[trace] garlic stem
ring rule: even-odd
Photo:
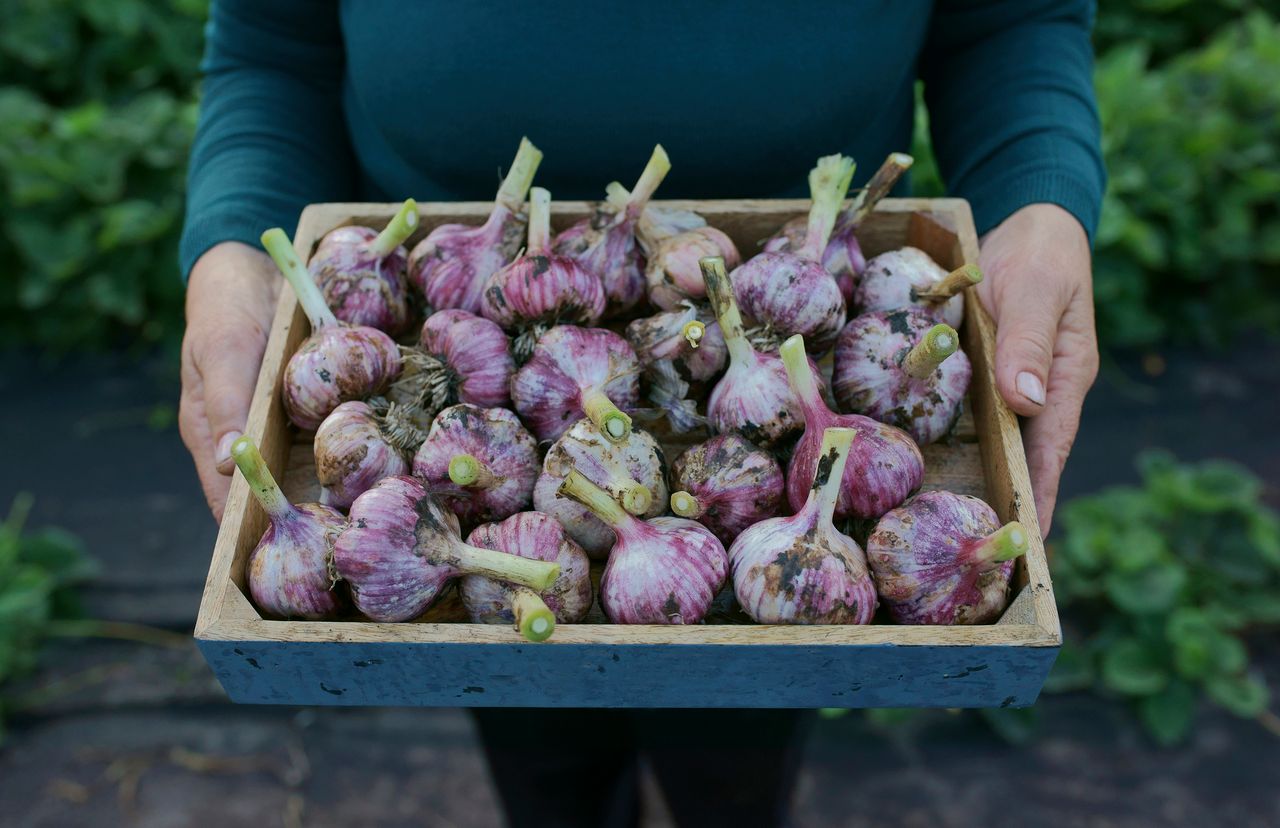
[[[920,298],[936,302],[944,302],[969,287],[979,284],[983,278],[982,272],[976,265],[966,264],[949,273],[941,280],[929,289],[921,291],[916,291],[916,295]]]
[[[616,407],[603,391],[594,387],[583,391],[581,395],[581,406],[588,419],[611,441],[617,443],[624,443],[631,433],[632,423],[631,417]]]
[[[417,228],[419,223],[419,217],[416,202],[411,198],[405,200],[401,207],[375,239],[370,244],[369,249],[381,258],[389,255],[408,239]]]
[[[627,201],[626,209],[628,218],[634,219],[638,217],[662,181],[670,170],[671,166],[669,158],[663,147],[659,144],[655,146],[651,156]]]
[[[538,187],[532,187],[529,194],[530,205],[529,212],[528,241],[525,255],[543,255],[548,251],[550,244],[550,212],[551,194],[546,189]]]
[[[298,256],[289,238],[281,228],[273,228],[264,232],[261,237],[262,244],[292,287],[301,305],[311,324],[313,333],[327,326],[337,325],[338,321],[328,306],[313,278]]]
[[[630,478],[625,478],[617,487],[621,492],[620,502],[626,511],[635,516],[643,516],[652,504],[652,495],[648,488]]]
[[[901,364],[904,373],[916,379],[925,379],[932,375],[945,360],[955,353],[958,346],[958,333],[947,324],[937,324],[928,330],[916,344],[903,357]]]
[[[673,513],[683,518],[695,519],[703,514],[705,510],[696,496],[686,491],[676,491],[670,495],[670,507]]]
[[[497,580],[524,586],[540,592],[549,588],[559,575],[560,567],[558,563],[547,562],[471,545],[455,539],[449,548],[458,569],[465,573],[483,575]]]
[[[451,481],[459,486],[488,490],[496,487],[499,482],[497,476],[493,474],[483,462],[471,454],[461,454],[453,456],[448,465],[448,475]]]
[[[543,153],[526,138],[522,136],[516,156],[499,189],[495,201],[511,213],[518,213],[528,194],[537,169],[543,157]]]
[[[551,636],[555,628],[555,616],[540,596],[528,587],[513,585],[504,585],[504,591],[510,602],[515,620],[515,627],[525,639],[534,642],[544,641]]]
[[[807,411],[813,407],[814,401],[820,397],[820,392],[806,353],[803,337],[797,334],[788,338],[779,348],[779,353],[785,368],[791,389],[802,406]]]
[[[857,432],[855,428],[825,428],[815,473],[815,477],[806,507],[817,498],[822,525],[827,525],[832,523],[842,483],[850,447]]]
[[[913,157],[905,153],[896,152],[889,155],[854,201],[851,211],[853,223],[856,227],[891,190],[898,180],[914,163]]]
[[[745,368],[756,364],[756,355],[754,349],[746,338],[740,313],[733,295],[731,284],[726,273],[723,257],[706,257],[698,260],[712,308],[719,322],[726,344],[732,362],[740,364]]]
[[[837,154],[820,158],[815,168],[808,174],[812,201],[804,244],[796,253],[812,261],[821,261],[854,172],[855,166],[853,159]]]
[[[613,181],[606,185],[606,202],[612,206],[619,209],[625,208],[627,202],[630,196],[629,192],[619,181]]]
[[[604,522],[615,527],[620,527],[638,519],[626,511],[609,493],[591,481],[574,468],[562,482],[557,491],[559,496],[567,497],[581,504]]]
[[[692,349],[697,349],[705,335],[705,324],[700,321],[695,319],[685,323],[681,330],[681,334]]]
[[[256,498],[273,522],[285,519],[293,512],[293,508],[279,487],[255,444],[248,437],[242,436],[232,444],[231,455],[235,463],[250,486]]]
[[[984,538],[973,543],[968,549],[971,560],[979,566],[989,565],[1014,559],[1026,553],[1030,546],[1030,535],[1020,522],[1012,521]]]

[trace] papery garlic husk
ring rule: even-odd
[[[754,443],[769,448],[777,447],[804,428],[802,409],[787,380],[786,371],[778,354],[759,352],[748,342],[722,260],[708,257],[700,262],[711,303],[716,312],[729,354],[728,368],[712,390],[707,403],[707,416],[712,428],[721,433],[738,432]]]
[[[312,332],[286,364],[282,385],[283,402],[290,420],[304,430],[313,430],[342,402],[365,398],[380,393],[401,370],[400,349],[387,334],[377,328],[341,324],[328,307],[315,283],[298,258],[292,244],[282,230],[275,228],[263,233],[262,242],[293,288],[304,311],[311,322]]]
[[[883,516],[867,540],[868,561],[880,595],[893,621],[904,624],[982,624],[996,622],[1008,603],[1010,582],[1016,558],[1028,552],[1032,538],[1024,526],[1016,521],[1001,526],[998,516],[987,504],[977,498],[940,491],[923,492]]]
[[[656,412],[660,412],[674,434],[684,434],[710,425],[708,419],[699,413],[690,384],[680,374],[670,360],[658,360],[643,368],[643,393]]]
[[[705,299],[705,287],[699,264],[701,258],[719,256],[725,260],[727,270],[741,265],[741,257],[736,247],[727,235],[714,227],[704,226],[684,231],[661,241],[649,251],[645,272],[649,298],[652,304],[665,310],[674,310],[689,300]]]
[[[351,324],[373,327],[395,336],[407,329],[411,316],[406,275],[408,254],[403,244],[418,226],[417,204],[409,198],[381,232],[362,226],[347,226],[334,229],[322,238],[310,260],[308,267],[326,302],[338,319]]]
[[[534,488],[533,499],[535,509],[553,516],[563,525],[572,538],[594,558],[606,557],[614,541],[613,531],[582,504],[556,496],[559,486],[575,468],[595,485],[602,488],[630,513],[643,518],[656,517],[665,511],[669,492],[666,481],[667,471],[665,455],[655,439],[643,430],[633,429],[625,442],[618,443],[606,437],[589,420],[579,420],[548,451]]]
[[[877,256],[870,260],[854,292],[854,306],[859,313],[896,310],[908,307],[919,307],[940,321],[958,329],[963,322],[965,289],[982,281],[981,271],[974,265],[965,265],[949,273],[923,251],[913,247],[904,247]]]
[[[670,162],[663,148],[657,145],[639,180],[624,204],[618,206],[607,200],[599,205],[593,215],[574,224],[557,235],[552,246],[553,253],[573,259],[600,278],[607,298],[609,316],[618,316],[632,308],[645,297],[645,259],[636,236],[637,224],[646,205],[670,168]]]
[[[499,190],[491,213],[483,225],[446,224],[436,227],[411,252],[409,264],[409,277],[426,299],[427,304],[434,309],[461,309],[473,313],[480,313],[483,290],[491,275],[512,261],[525,243],[526,224],[522,208],[543,154],[526,138],[522,138],[515,158]]]
[[[758,522],[776,516],[782,509],[785,491],[783,470],[773,456],[738,435],[729,434],[715,436],[686,450],[673,462],[671,470],[671,510],[679,516],[697,520],[708,528],[725,544],[731,543],[741,531]]]
[[[476,528],[467,539],[473,545],[558,564],[561,573],[548,588],[540,592],[479,575],[464,576],[459,583],[459,592],[464,606],[472,622],[513,624],[527,639],[537,641],[551,637],[556,623],[576,623],[582,621],[590,609],[593,599],[589,560],[582,548],[572,540],[554,518],[537,511],[525,511],[513,515],[498,523],[487,523]]]
[[[680,518],[664,517],[642,520],[629,513],[608,493],[574,470],[559,487],[559,495],[583,504],[612,529],[616,538],[600,584],[600,604],[610,622],[622,624],[694,624],[702,621],[725,580],[728,564],[724,547],[710,531],[697,522]]]
[[[968,358],[959,348],[958,332],[918,308],[909,308],[896,311],[864,314],[851,321],[841,333],[836,346],[832,387],[837,401],[842,408],[903,429],[921,446],[946,436],[959,417],[972,372]]]
[[[610,439],[623,442],[631,428],[631,418],[625,411],[639,408],[640,396],[639,382],[640,366],[634,351],[624,338],[608,330],[561,325],[546,332],[538,341],[529,359],[513,376],[510,392],[515,409],[540,441],[555,440],[579,419],[588,418]]]
[[[530,213],[528,243],[524,253],[507,265],[493,273],[485,285],[481,301],[481,314],[515,335],[514,353],[518,362],[527,358],[539,337],[547,330],[559,324],[595,325],[606,310],[606,295],[600,277],[571,258],[550,252],[550,192],[536,187],[530,191]]]
[[[709,305],[685,301],[673,309],[629,322],[626,331],[626,337],[643,366],[659,360],[671,360],[682,375],[691,380],[701,382],[711,379],[723,370],[727,361],[728,350],[718,322]]]
[[[381,414],[364,401],[348,401],[337,406],[321,424],[316,432],[313,445],[317,477],[322,488],[321,503],[341,509],[347,509],[357,497],[384,477],[407,474],[410,468],[408,457],[425,436],[396,406]]]
[[[849,451],[835,512],[838,518],[876,518],[905,501],[923,483],[924,467],[920,449],[906,432],[858,414],[835,414],[822,398],[817,374],[811,361],[805,358],[803,338],[793,336],[781,347],[781,354],[794,392],[802,409],[805,429],[792,454],[787,473],[788,499],[793,509],[798,509],[810,494],[805,481],[812,479],[822,456],[823,433],[828,429],[838,427],[853,429],[856,433]]]
[[[805,245],[793,252],[762,252],[729,273],[735,297],[743,315],[754,328],[753,341],[765,350],[772,350],[786,337],[797,334],[804,335],[814,354],[824,353],[832,345],[846,318],[846,305],[838,286],[822,264],[822,256],[854,170],[853,160],[839,154],[821,158],[809,176],[813,205],[810,212]]]
[[[356,499],[351,508],[348,527],[339,535],[334,547],[334,562],[339,576],[350,585],[355,606],[371,620],[382,622],[406,621],[423,614],[461,574],[480,574],[541,592],[549,588],[559,574],[559,565],[469,545],[460,540],[458,519],[429,492],[421,481],[411,477],[399,476],[386,478]]]
[[[740,533],[729,549],[735,596],[745,612],[760,624],[870,624],[877,605],[876,595],[861,547],[833,526],[833,515],[854,429],[830,428],[822,434],[820,456],[806,499],[794,516],[774,518],[757,523]]]
[[[538,444],[513,412],[500,408],[485,409],[467,404],[459,404],[441,410],[413,459],[413,475],[424,481],[432,492],[467,525],[487,521],[501,520],[530,506],[533,488],[539,472]]]
[[[249,557],[246,573],[250,595],[258,608],[272,618],[317,620],[337,617],[349,607],[346,589],[337,584],[333,567],[333,547],[339,533],[346,525],[346,518],[333,508],[316,503],[290,504],[272,476],[254,443],[245,436],[233,442],[230,454],[268,517],[269,525]]]

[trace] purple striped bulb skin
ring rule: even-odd
[[[603,317],[606,307],[606,295],[600,277],[566,256],[537,253],[523,255],[494,273],[487,282],[482,295],[481,314],[509,331],[539,325],[574,324],[594,325]]]
[[[335,229],[323,237],[307,267],[320,288],[326,302],[337,318],[350,324],[376,328],[394,336],[407,330],[411,317],[406,277],[407,253],[402,245],[383,257],[370,249],[370,244],[380,234],[369,227],[350,226]]]
[[[557,440],[574,423],[585,416],[584,395],[600,391],[621,411],[635,410],[640,406],[639,362],[634,350],[621,336],[607,330],[561,325],[551,329],[538,340],[531,357],[514,375],[510,390],[515,409],[540,441]]]
[[[608,315],[617,316],[636,306],[645,295],[645,258],[635,235],[636,221],[625,214],[603,210],[574,224],[557,235],[552,244],[552,254],[573,260],[586,271],[599,277],[606,298]]]
[[[717,435],[683,452],[673,463],[671,469],[672,489],[689,493],[696,498],[699,513],[695,519],[707,527],[725,544],[729,544],[747,527],[778,514],[784,501],[785,486],[782,468],[773,456],[736,434]]]
[[[590,561],[583,549],[568,536],[557,520],[541,512],[527,511],[512,515],[499,523],[488,523],[477,527],[469,536],[468,544],[559,564],[560,574],[550,588],[539,594],[559,623],[577,623],[585,618],[593,602],[593,592],[590,574]],[[477,623],[515,623],[509,595],[502,583],[480,575],[466,575],[459,582],[460,596],[471,620]]]
[[[707,403],[707,415],[713,429],[721,433],[737,432],[764,448],[776,447],[804,429],[803,409],[789,386],[785,368],[777,354],[756,351],[751,363],[731,359],[728,369],[712,390]],[[825,387],[815,363],[809,360],[821,387]]]
[[[699,263],[700,258],[718,256],[724,259],[726,268],[731,270],[741,265],[741,256],[731,239],[720,230],[707,225],[688,230],[662,240],[650,254],[644,271],[650,302],[663,310],[677,310],[685,300],[705,300],[706,290]]]
[[[727,363],[728,352],[723,333],[709,308],[687,302],[672,310],[660,312],[652,316],[634,320],[627,325],[626,337],[644,366],[660,360],[670,360],[680,375],[690,380],[702,382],[710,379],[722,371]],[[702,336],[696,348],[691,346],[685,334],[686,324],[697,321],[703,323]]]
[[[406,621],[421,615],[440,595],[457,573],[448,561],[449,547],[445,539],[450,533],[456,537],[459,531],[457,518],[431,496],[421,482],[411,477],[398,476],[386,478],[356,499],[351,508],[348,527],[338,538],[334,548],[334,560],[339,576],[350,585],[354,602],[358,610],[373,621],[390,622]]]
[[[405,454],[388,439],[371,407],[363,401],[348,401],[337,406],[321,424],[315,433],[314,448],[317,476],[322,488],[323,503],[341,509],[348,509],[357,497],[384,477],[408,474],[410,466]]]
[[[438,226],[414,247],[410,255],[408,269],[409,279],[424,296],[429,306],[436,309],[460,309],[474,314],[481,311],[484,288],[493,274],[513,261],[525,241],[526,221],[522,214],[497,203],[485,224],[479,226],[448,224]]]
[[[620,525],[617,530],[617,539],[600,583],[600,603],[610,622],[620,624],[695,624],[702,621],[726,579],[729,562],[722,544],[709,530],[695,521],[672,517],[660,517],[647,521],[633,520]]]
[[[444,363],[449,372],[448,380],[450,387],[449,399],[486,408],[510,405],[509,386],[515,367],[510,340],[497,324],[466,310],[450,309],[436,311],[424,321],[420,337],[420,349]]]
[[[859,313],[896,310],[917,305],[936,319],[958,329],[964,321],[964,294],[960,293],[942,302],[930,302],[918,297],[917,292],[933,288],[947,276],[948,272],[923,251],[913,247],[905,247],[876,256],[870,260],[854,292],[853,305]]]
[[[387,334],[371,326],[325,326],[313,333],[299,348],[286,365],[283,380],[283,402],[290,420],[302,430],[314,430],[342,402],[366,398],[381,393],[400,371],[401,359],[399,348]]]
[[[765,253],[757,255],[729,273],[735,298],[748,325],[761,327],[779,341],[795,334],[803,335],[811,353],[820,355],[831,347],[846,319],[846,305],[838,286],[821,264],[790,253]]]
[[[556,496],[559,486],[572,470],[576,469],[619,501],[623,499],[627,487],[638,484],[647,490],[650,498],[648,506],[638,517],[656,517],[666,510],[669,493],[666,481],[667,469],[665,456],[657,441],[645,431],[633,429],[625,442],[619,444],[606,438],[590,420],[579,420],[548,450],[534,488],[533,499],[535,509],[555,517],[565,528],[566,532],[594,558],[604,559],[616,541],[613,530],[584,506],[569,498]]]
[[[346,525],[347,519],[333,508],[317,504],[300,504],[290,507],[283,517],[270,523],[248,560],[247,577],[250,595],[259,609],[274,618],[316,620],[333,618],[343,613],[348,606],[345,589],[335,583],[332,565],[335,540]]]
[[[425,440],[418,449],[413,461],[413,473],[465,524],[500,520],[530,507],[533,488],[539,472],[538,445],[514,413],[502,408],[483,409],[469,404],[458,404],[442,410],[434,419]],[[484,470],[471,485],[463,486],[454,483],[449,474],[450,463],[460,455],[468,455],[474,458]]]
[[[787,474],[788,501],[793,509],[799,509],[806,499],[819,459],[823,430],[832,427],[853,428],[858,432],[850,450],[835,513],[838,518],[877,518],[906,500],[923,483],[924,463],[919,447],[904,431],[860,415],[836,414],[827,409],[827,416],[812,418],[793,452]]]
[[[823,266],[836,281],[847,307],[852,307],[854,288],[867,263],[856,234],[856,226],[851,219],[842,216],[837,222],[823,254]],[[808,217],[803,215],[788,221],[776,235],[766,241],[763,248],[765,252],[793,252],[801,248],[807,235]]]
[[[982,624],[996,621],[1007,605],[1015,560],[982,563],[973,557],[974,544],[1002,527],[994,510],[980,499],[941,491],[920,492],[901,507],[884,514],[867,541],[868,559],[878,590],[893,620],[903,624]]]
[[[945,436],[955,424],[972,375],[971,363],[963,350],[958,350],[940,363],[930,376],[921,379],[909,375],[902,367],[904,357],[938,321],[917,307],[894,311],[863,314],[850,321],[837,340],[832,386],[834,395],[841,407],[907,431],[918,444],[928,444]]]

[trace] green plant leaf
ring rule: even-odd
[[[1169,681],[1169,673],[1160,652],[1159,647],[1135,638],[1126,638],[1117,641],[1102,652],[1100,668],[1104,685],[1115,692],[1130,696],[1146,696],[1162,691]]]
[[[1194,721],[1196,710],[1196,692],[1188,682],[1175,680],[1158,693],[1143,698],[1138,701],[1139,716],[1147,731],[1158,744],[1168,747],[1179,744],[1184,741]]]
[[[1169,611],[1179,600],[1187,584],[1188,574],[1183,565],[1173,562],[1163,562],[1150,565],[1135,571],[1116,571],[1109,573],[1105,578],[1106,593],[1112,602],[1123,611],[1136,614],[1157,614]]]
[[[1071,641],[1065,641],[1043,688],[1045,692],[1053,693],[1068,692],[1087,689],[1093,684],[1096,676],[1092,657],[1087,650]]]
[[[1242,718],[1252,718],[1258,716],[1269,704],[1270,696],[1267,686],[1257,677],[1246,675],[1220,675],[1210,678],[1205,684],[1205,688],[1210,698],[1221,707]]]
[[[1040,730],[1040,717],[1036,707],[1026,708],[984,708],[979,710],[979,715],[1003,740],[1011,744],[1020,746],[1027,745],[1035,739]]]

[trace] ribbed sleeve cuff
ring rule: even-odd
[[[184,282],[188,279],[194,264],[210,248],[222,242],[231,241],[242,242],[255,248],[259,247],[261,234],[272,225],[270,221],[246,212],[238,213],[219,212],[202,216],[188,217],[185,223],[179,245],[179,267]],[[292,233],[292,228],[286,228],[287,232]]]
[[[1007,174],[988,178],[981,185],[969,187],[955,194],[970,201],[977,230],[980,235],[993,228],[1018,209],[1034,203],[1050,203],[1058,205],[1073,215],[1083,227],[1092,246],[1099,219],[1103,190],[1103,184],[1086,181],[1079,175],[1057,170],[1037,170],[1022,172],[1015,170]]]

